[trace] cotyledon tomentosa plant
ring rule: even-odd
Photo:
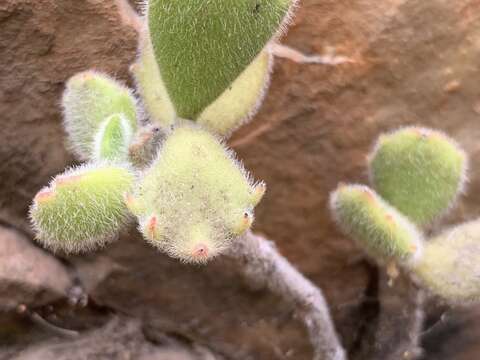
[[[68,80],[63,96],[64,124],[68,137],[67,145],[84,165],[72,168],[57,176],[35,196],[30,209],[30,217],[39,242],[52,250],[74,253],[95,249],[116,239],[122,226],[136,218],[139,230],[150,244],[171,256],[190,263],[204,263],[224,251],[237,263],[242,273],[255,284],[264,282],[271,291],[279,295],[303,320],[314,348],[314,359],[343,360],[346,355],[337,336],[321,290],[304,277],[266,240],[247,231],[254,221],[254,209],[267,190],[264,182],[255,182],[223,142],[232,132],[254,115],[263,99],[268,84],[273,60],[270,49],[285,29],[297,0],[150,0],[145,4],[146,16],[138,22],[139,38],[139,56],[131,68],[140,96],[138,100],[132,91],[108,76],[94,71],[86,71],[75,75]],[[233,240],[243,234],[242,242]]]
[[[369,159],[370,179],[374,190],[362,185],[340,185],[331,195],[330,203],[333,214],[341,228],[355,239],[368,255],[383,265],[397,264],[404,268],[416,281],[451,304],[476,302],[480,300],[479,264],[478,259],[480,252],[480,220],[475,220],[449,229],[427,240],[421,229],[432,225],[453,206],[459,194],[464,191],[467,169],[467,157],[455,142],[439,131],[415,127],[408,127],[380,137]]]
[[[31,207],[31,218],[39,241],[51,249],[72,252],[91,250],[115,239],[122,226],[134,216],[138,219],[139,229],[149,243],[172,256],[187,262],[204,262],[228,248],[232,240],[249,229],[254,219],[254,209],[267,189],[263,182],[255,183],[231,151],[224,146],[222,138],[228,135],[256,111],[268,84],[272,58],[266,50],[267,44],[285,29],[295,0],[231,0],[200,2],[195,0],[181,1],[151,0],[146,5],[145,27],[140,35],[139,56],[132,68],[141,98],[138,102],[132,91],[108,76],[94,71],[81,72],[69,79],[63,97],[64,125],[68,135],[68,146],[85,165],[73,168],[54,178],[51,183],[37,194]],[[143,122],[139,104],[144,105],[150,125]]]

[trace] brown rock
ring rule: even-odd
[[[90,296],[99,304],[143,319],[151,337],[155,338],[164,334],[180,334],[194,342],[205,344],[216,352],[230,359],[310,359],[312,354],[305,327],[282,301],[264,289],[250,290],[232,264],[222,257],[205,266],[195,266],[182,264],[160,253],[151,247],[137,234],[125,234],[120,241],[113,245],[103,253],[89,258],[81,257],[73,260],[81,280]]]
[[[49,359],[64,360],[79,360],[90,359],[107,360],[111,359],[120,360],[196,360],[209,359],[206,357],[195,353],[186,347],[168,345],[156,346],[144,338],[139,322],[131,319],[115,318],[103,327],[83,334],[75,339],[53,339],[27,348],[15,354],[9,354],[9,360],[45,360]]]
[[[57,259],[40,249],[34,247],[28,239],[14,230],[4,228],[0,226],[0,311],[9,311],[16,310],[20,312],[25,312],[29,306],[40,306],[66,296],[68,290],[72,285],[71,279],[65,268]]]

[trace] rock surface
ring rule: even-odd
[[[67,297],[68,291],[72,286],[72,280],[69,273],[57,259],[32,244],[29,239],[14,230],[0,227],[0,312],[14,311],[20,306],[40,306]]]
[[[96,330],[90,331],[75,339],[54,339],[37,344],[15,353],[10,353],[8,358],[12,360],[34,360],[45,359],[68,360],[83,360],[88,359],[105,360],[109,359],[124,360],[200,360],[208,358],[200,353],[196,354],[188,350],[187,346],[171,345],[166,345],[159,347],[145,339],[142,331],[140,322],[134,320],[121,318],[114,318],[104,326]]]
[[[306,330],[302,324],[284,303],[264,289],[251,290],[228,260],[220,258],[205,266],[194,266],[182,264],[160,253],[151,247],[139,236],[132,233],[124,235],[120,240],[103,253],[92,257],[72,259],[87,293],[99,304],[145,320],[152,338],[162,333],[180,334],[191,341],[206,345],[216,352],[230,359],[310,359],[312,355]]]
[[[256,178],[267,181],[268,191],[258,210],[255,229],[276,241],[282,253],[306,275],[324,289],[344,344],[354,358],[378,312],[375,300],[378,291],[376,270],[360,257],[361,253],[337,231],[327,210],[328,194],[339,181],[366,182],[365,157],[379,132],[409,124],[418,124],[445,130],[465,147],[472,160],[468,195],[448,222],[479,216],[480,193],[479,138],[480,97],[478,92],[480,35],[479,3],[475,0],[403,0],[371,1],[303,0],[285,43],[308,53],[321,53],[332,45],[340,54],[352,57],[357,62],[335,67],[296,64],[286,60],[277,60],[270,92],[265,103],[253,122],[234,135],[230,142]],[[135,57],[136,35],[131,28],[121,23],[113,0],[43,0],[5,0],[0,3],[0,124],[0,222],[29,233],[27,210],[32,197],[53,176],[74,160],[65,150],[59,102],[64,81],[76,72],[94,67],[128,81],[128,67]],[[283,308],[279,300],[262,290],[250,291],[224,258],[202,268],[181,265],[150,249],[133,231],[104,252],[79,259],[71,259],[94,302],[141,319],[154,339],[166,332],[187,337],[231,358],[309,359],[309,344],[302,325]]]

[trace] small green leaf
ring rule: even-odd
[[[130,143],[133,137],[133,130],[129,121],[121,114],[115,114],[106,119],[101,125],[95,137],[94,148],[94,161],[101,162],[99,161],[107,160],[122,163],[126,163],[128,160]]]
[[[253,208],[260,200],[265,190],[264,184],[254,185],[246,172],[234,157],[233,153],[225,149],[215,136],[200,128],[184,125],[175,129],[165,141],[158,156],[153,164],[146,172],[138,187],[129,198],[130,206],[138,217],[140,225],[139,229],[150,243],[171,256],[187,262],[204,262],[219,254],[228,247],[232,239],[247,230],[253,222]]]
[[[125,194],[131,191],[134,181],[134,175],[125,168],[107,165],[85,165],[80,167],[69,170],[58,176],[46,187],[37,194],[30,209],[30,213],[33,226],[36,231],[37,240],[45,246],[54,251],[60,250],[69,253],[82,252],[92,250],[114,240],[121,226],[127,221],[129,213],[125,201]]]
[[[445,135],[437,131],[413,127],[409,127],[380,137],[371,158],[370,165],[372,184],[379,194],[392,205],[417,224],[422,226],[430,223],[452,206],[459,193],[463,189],[466,177],[467,159],[465,153],[450,139]]]
[[[92,71],[88,71],[78,74],[69,79],[65,90],[63,96],[62,102],[64,110],[64,125],[68,135],[69,144],[75,154],[82,160],[92,160],[94,151],[94,139],[101,125],[106,119],[115,114],[120,114],[127,119],[130,124],[131,128],[135,130],[137,125],[136,112],[136,102],[129,89],[126,88],[117,82],[105,75]]]
[[[387,263],[392,260],[405,264],[416,260],[421,252],[422,246],[422,236],[413,224],[397,211],[380,198],[374,191],[365,186],[359,185],[340,185],[336,191],[331,194],[330,205],[334,217],[344,232],[349,235],[372,257],[382,263]]]

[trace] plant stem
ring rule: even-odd
[[[307,279],[297,270],[276,249],[273,242],[248,231],[244,236],[235,241],[227,255],[235,260],[238,264],[240,269],[249,282],[254,286],[261,285],[267,287],[274,293],[281,297],[303,319],[309,334],[310,340],[314,348],[314,360],[342,360],[346,358],[345,351],[340,343],[334,327],[326,301],[320,289]]]
[[[422,351],[420,345],[420,337],[423,326],[424,311],[423,313],[424,294],[422,290],[417,288],[407,274],[402,274],[391,283],[387,274],[381,274],[379,281],[379,296],[378,294],[379,308],[378,325],[375,334],[375,344],[368,344],[371,351],[367,359],[378,360],[389,360],[400,359],[411,360],[416,359],[421,355]]]

